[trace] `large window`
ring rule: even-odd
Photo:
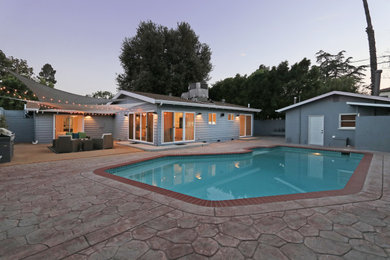
[[[342,129],[355,129],[356,125],[356,114],[340,114],[339,117],[339,128]]]
[[[228,119],[229,121],[233,121],[234,119],[234,114],[230,113],[228,115]]]
[[[163,112],[163,142],[166,143],[175,142],[190,141],[194,141],[195,137],[195,130],[194,132],[195,123],[194,121],[195,117],[194,113],[190,112]]]
[[[215,125],[216,125],[216,113],[209,113],[208,116],[208,124]]]
[[[83,132],[83,120],[84,116],[80,115],[55,115],[55,138],[58,138],[59,135],[64,135],[67,133],[74,133]]]
[[[153,113],[151,112],[145,112],[141,113],[133,113],[129,114],[129,139],[131,140],[149,142],[153,142],[153,136],[154,130],[153,121]]]

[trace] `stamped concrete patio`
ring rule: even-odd
[[[167,153],[196,153],[238,151],[248,147],[275,144],[279,139],[236,141],[174,151],[154,152],[142,152],[48,162],[0,167],[0,259],[165,259],[203,259],[207,258],[220,259],[385,259],[390,257],[390,153],[375,153],[363,189],[358,194],[314,199],[309,199],[245,206],[215,208],[196,206],[168,197],[95,175],[91,172],[97,168]]]

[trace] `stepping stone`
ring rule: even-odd
[[[282,252],[291,259],[294,259],[298,260],[303,259],[308,260],[313,259],[317,259],[317,257],[315,253],[304,245],[302,244],[287,244],[283,246],[282,245],[281,250]]]
[[[211,256],[217,251],[219,247],[217,242],[210,238],[197,238],[192,244],[194,251],[199,254],[207,256]]]
[[[338,242],[331,240],[319,237],[308,237],[304,239],[304,244],[315,252],[317,253],[326,254],[338,255],[342,255],[349,251],[352,248],[349,244]]]
[[[253,258],[259,260],[279,259],[280,260],[288,260],[288,258],[277,248],[271,246],[265,245],[260,244],[254,254]]]

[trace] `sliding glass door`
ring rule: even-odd
[[[195,141],[195,133],[194,129],[195,125],[194,120],[195,116],[193,112],[163,112],[163,143],[179,142],[188,141]]]
[[[248,136],[252,136],[252,116],[250,115],[240,115],[240,137]]]
[[[153,112],[145,112],[141,113],[130,113],[129,116],[129,140],[148,142],[152,143],[153,141],[154,131],[153,116]]]

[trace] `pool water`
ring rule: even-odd
[[[258,197],[343,189],[364,155],[357,153],[343,154],[339,152],[287,147],[277,147],[273,148],[255,148],[252,153],[240,154],[203,155],[195,156],[170,156],[128,165],[107,170],[108,173],[191,196],[206,200],[228,200]]]

